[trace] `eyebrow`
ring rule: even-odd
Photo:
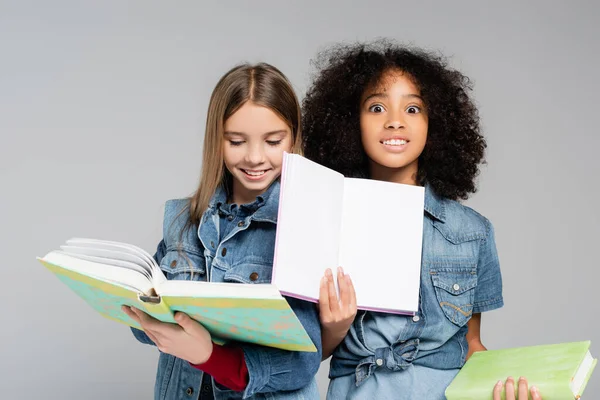
[[[278,130],[270,131],[263,134],[264,137],[276,134],[284,134],[288,132],[284,129],[280,129]],[[244,137],[249,135],[243,132],[231,131],[226,131],[225,130],[224,135],[235,135]]]
[[[385,93],[381,93],[377,92],[379,93],[373,93],[366,97],[362,104],[364,104],[369,100],[375,98],[388,98],[388,95]],[[421,95],[410,93],[412,94],[408,94],[401,96],[404,98],[416,98],[422,101],[424,101],[424,100]]]

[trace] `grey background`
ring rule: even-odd
[[[467,203],[491,219],[495,226],[504,280],[505,308],[483,315],[482,340],[490,348],[496,348],[592,339],[592,352],[600,357],[598,322],[598,185],[600,136],[597,129],[599,80],[597,76],[600,5],[593,2],[505,2],[499,7],[470,2],[426,2],[386,0],[349,6],[349,2],[213,2],[103,1],[0,1],[0,243],[3,257],[0,332],[0,397],[6,399],[118,399],[151,398],[156,364],[156,350],[137,343],[124,327],[99,317],[34,260],[73,236],[85,236],[132,242],[153,252],[161,233],[162,204],[169,198],[189,195],[196,187],[200,168],[203,126],[210,93],[219,76],[238,61],[268,61],[289,75],[301,98],[310,80],[310,60],[322,46],[335,42],[387,36],[443,51],[473,79],[489,150],[478,193]],[[600,398],[600,375],[597,371],[589,384],[585,399]],[[322,393],[326,392],[328,363],[323,364],[318,378]]]

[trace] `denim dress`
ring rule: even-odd
[[[360,310],[348,334],[332,356],[329,378],[328,399],[336,400],[371,399],[383,399],[405,400],[414,399],[443,400],[446,388],[464,364],[468,351],[466,338],[467,324],[473,314],[492,310],[503,306],[502,282],[492,225],[487,219],[468,207],[438,196],[426,185],[419,308],[414,317]],[[388,268],[403,268],[400,264]]]

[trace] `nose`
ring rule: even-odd
[[[392,121],[387,121],[386,124],[386,128],[395,130],[403,128],[403,124],[399,121],[396,120]]]
[[[399,129],[404,128],[404,122],[401,116],[401,113],[389,113],[389,118],[385,123],[385,125],[386,129],[390,129],[395,130]]]
[[[264,162],[264,152],[262,146],[258,145],[249,146],[245,159],[250,165],[258,165]]]

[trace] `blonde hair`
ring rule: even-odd
[[[301,114],[300,105],[294,90],[290,82],[281,71],[267,63],[253,64],[244,64],[234,67],[221,78],[212,92],[207,115],[203,152],[202,168],[199,186],[189,202],[189,220],[185,227],[197,225],[208,206],[211,198],[219,187],[223,186],[227,191],[231,190],[231,177],[224,165],[222,145],[223,141],[225,121],[248,101],[267,108],[276,113],[282,120],[286,122],[291,130],[293,147],[292,152],[299,153],[301,148]]]

